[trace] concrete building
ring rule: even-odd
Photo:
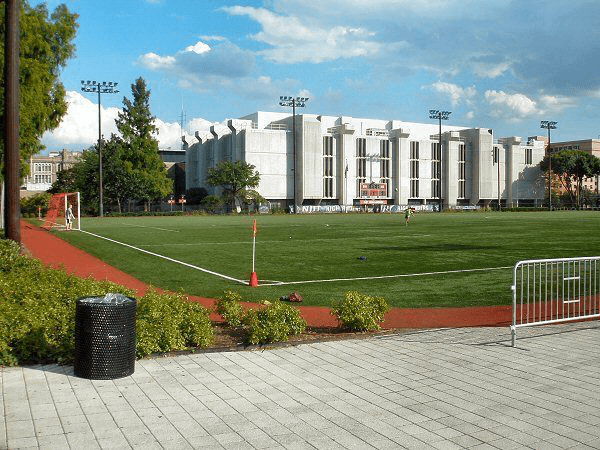
[[[158,153],[164,164],[167,171],[167,177],[173,180],[173,194],[175,198],[179,198],[186,193],[185,178],[185,161],[187,144],[184,138],[183,140],[182,150],[163,149],[159,149]]]
[[[205,183],[207,169],[224,160],[243,160],[255,166],[261,177],[258,190],[273,206],[290,207],[295,203],[300,206],[333,205],[348,207],[368,204],[414,206],[424,209],[437,209],[442,194],[444,208],[487,206],[500,200],[503,205],[540,204],[545,195],[544,183],[537,165],[544,156],[544,143],[542,138],[522,143],[520,138],[512,137],[495,140],[491,129],[442,126],[441,150],[438,124],[413,123],[394,120],[380,120],[303,114],[296,116],[295,138],[292,134],[293,118],[289,113],[258,112],[241,118],[228,120],[225,125],[212,127],[208,135],[195,134],[197,141],[186,149],[186,188],[203,187],[216,191]]]
[[[71,168],[81,155],[81,152],[74,152],[64,149],[60,151],[52,151],[46,156],[40,155],[32,156],[29,161],[29,175],[24,178],[21,190],[21,197],[23,197],[47,191],[56,180],[57,172]]]

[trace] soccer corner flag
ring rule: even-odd
[[[257,233],[257,228],[256,219],[254,219],[253,222],[252,229],[253,233],[253,237],[256,237]]]

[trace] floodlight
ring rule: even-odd
[[[550,144],[551,140],[550,131],[552,129],[557,129],[557,121],[547,121],[545,120],[540,122],[540,127],[548,130],[548,137],[547,148],[546,152],[549,156],[550,152]],[[548,160],[549,165],[548,172],[548,189],[549,209],[552,210],[552,183],[551,185],[552,177],[552,160],[550,157]]]
[[[284,96],[280,96],[279,106],[289,107],[291,106],[293,110],[292,130],[293,150],[293,191],[294,213],[297,213],[296,204],[296,138],[296,134],[295,127],[296,121],[295,117],[296,115],[295,111],[296,107],[305,107],[305,104],[308,98],[300,97]]]
[[[440,166],[440,170],[442,167],[443,158],[442,137],[442,129],[441,124],[442,120],[448,120],[451,113],[450,111],[442,111],[435,109],[429,109],[429,119],[438,119],[439,123],[439,140],[440,160],[439,162]],[[439,212],[442,212],[443,208],[443,197],[442,174],[442,169],[439,175],[439,190],[440,188],[439,197]]]
[[[99,166],[99,213],[100,217],[103,217],[103,175],[102,152],[102,143],[103,141],[101,131],[101,93],[118,93],[118,90],[114,89],[117,85],[117,82],[95,81],[86,80],[88,81],[81,80],[81,90],[84,92],[93,92],[98,94],[98,144]]]

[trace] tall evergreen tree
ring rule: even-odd
[[[155,117],[151,114],[149,101],[151,92],[147,89],[144,79],[140,77],[131,86],[133,99],[123,98],[123,110],[118,115],[116,122],[117,128],[123,139],[121,155],[126,170],[135,180],[136,189],[134,197],[147,202],[163,198],[172,192],[172,181],[167,176],[166,168],[158,153],[158,142],[155,136],[159,133],[155,123]]]
[[[28,170],[29,165],[25,163],[31,156],[44,150],[40,140],[44,132],[56,128],[67,111],[67,104],[65,100],[65,90],[59,78],[60,71],[74,54],[75,48],[73,42],[78,26],[76,22],[78,15],[70,12],[65,5],[59,5],[50,16],[45,3],[31,8],[27,0],[22,0],[20,16],[20,147],[22,172]],[[4,70],[5,12],[5,3],[0,1],[0,38],[3,42],[0,46],[0,98],[4,97]],[[3,102],[0,102],[0,134],[3,134],[4,120]],[[3,142],[0,142],[0,162],[4,153]]]

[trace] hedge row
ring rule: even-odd
[[[73,361],[76,299],[83,297],[99,297],[111,291],[133,297],[133,293],[122,286],[110,282],[79,278],[63,271],[47,267],[36,260],[20,254],[19,247],[14,241],[0,239],[0,365],[14,365],[22,363],[46,363],[50,362],[69,363]],[[136,355],[140,357],[156,352],[163,352],[210,345],[214,337],[208,310],[197,303],[184,301],[185,297],[179,294],[161,294],[152,290],[138,300],[136,323]]]
[[[50,268],[36,260],[20,254],[19,245],[12,240],[0,239],[0,365],[15,365],[23,363],[69,363],[73,361],[76,300],[83,297],[100,297],[111,291],[133,297],[133,292],[122,286],[110,282],[79,278],[64,271]],[[137,300],[136,327],[136,356],[141,357],[155,353],[206,347],[214,342],[214,331],[209,317],[210,311],[196,302],[188,302],[184,294],[161,294],[152,290]],[[261,344],[287,340],[289,336],[303,333],[307,325],[297,308],[277,300],[273,303],[265,301],[265,306],[244,311],[239,293],[226,292],[223,299],[218,300],[216,310],[231,327],[245,327],[247,344]],[[389,307],[384,299],[355,292],[347,292],[343,302],[335,304],[331,310],[345,330],[376,330]]]

